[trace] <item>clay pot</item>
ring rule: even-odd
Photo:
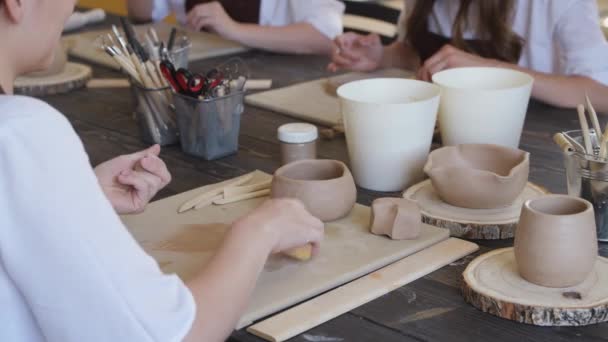
[[[593,269],[598,253],[594,213],[592,205],[584,199],[562,195],[549,195],[526,201],[523,206],[519,223],[516,230],[514,252],[519,273],[525,280],[538,285],[549,287],[571,287],[582,283]]]
[[[59,74],[63,72],[67,63],[68,58],[67,57],[67,52],[64,46],[60,40],[56,46],[54,52],[53,60],[50,66],[44,70],[31,73],[27,74],[28,77],[46,77]]]
[[[484,144],[469,144],[441,148],[431,153],[424,168],[425,173],[430,177],[434,188],[443,201],[456,207],[476,209],[487,209],[508,206],[520,195],[527,183],[529,171],[529,153],[516,149],[496,145]]]
[[[296,198],[302,201],[309,212],[314,216],[325,222],[335,220],[346,216],[352,209],[356,200],[357,190],[351,173],[345,164],[339,161],[329,160],[301,160],[286,165],[276,170],[271,187],[271,198]]]

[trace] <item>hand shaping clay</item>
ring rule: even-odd
[[[424,170],[431,180],[434,187],[442,201],[457,207],[475,209],[490,209],[508,206],[519,196],[527,184],[529,171],[529,153],[516,149],[490,144],[466,144],[462,145],[444,147],[431,152]]]
[[[422,222],[420,210],[416,202],[408,199],[398,198],[381,198],[375,200],[372,204],[371,233],[378,235],[387,235],[392,239],[397,240],[412,239],[416,239],[420,234],[422,226]]]

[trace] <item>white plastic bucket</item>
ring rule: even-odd
[[[444,146],[477,143],[502,145],[513,148],[518,148],[533,84],[533,78],[525,73],[509,69],[481,67],[457,68],[445,70],[434,74],[432,78],[434,83],[441,87],[441,98],[439,112],[439,124],[442,140]]]
[[[423,167],[429,154],[439,103],[440,88],[430,83],[408,79],[378,78],[351,82],[339,87],[337,93],[340,98],[351,168],[356,182],[360,187],[377,191],[399,191],[414,183],[423,179]]]

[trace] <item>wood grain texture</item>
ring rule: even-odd
[[[532,183],[528,184],[522,193],[511,206],[495,209],[469,209],[452,206],[442,201],[433,188],[429,179],[411,187],[404,192],[403,197],[417,201],[421,209],[423,223],[450,230],[451,236],[478,240],[508,239],[514,237],[515,229],[519,220],[521,206],[525,201],[548,193],[545,189]]]
[[[14,90],[16,94],[32,96],[44,96],[57,94],[68,93],[76,89],[84,87],[92,76],[92,70],[89,66],[77,63],[68,62],[63,72],[58,74],[41,77],[22,76],[17,79],[14,84]]]
[[[462,292],[465,300],[482,311],[503,318],[523,323],[544,326],[581,326],[600,323],[608,321],[608,259],[599,256],[592,274],[581,284],[570,288],[548,288],[529,283],[519,276],[515,262],[513,248],[506,248],[493,251],[480,256],[471,262],[463,274]]]

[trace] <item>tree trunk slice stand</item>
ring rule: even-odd
[[[511,206],[494,209],[469,209],[456,207],[443,202],[435,191],[430,180],[426,180],[411,187],[404,192],[403,197],[417,201],[421,210],[423,223],[450,230],[451,236],[469,239],[492,240],[513,238],[523,203],[527,200],[549,193],[544,189],[529,182],[521,195],[517,198]]]
[[[15,93],[24,95],[35,96],[43,96],[70,92],[70,91],[84,87],[92,75],[92,71],[90,67],[86,65],[76,63],[68,62],[64,68],[63,72],[56,74],[43,77],[32,77],[24,76],[17,78],[14,85]]]
[[[471,304],[482,311],[499,317],[523,323],[542,326],[581,326],[599,323],[608,321],[608,259],[598,256],[594,269],[590,275],[582,284],[568,288],[548,288],[529,283],[520,276],[517,270],[513,248],[506,248],[493,251],[480,256],[471,262],[463,273],[462,291],[465,301]]]

